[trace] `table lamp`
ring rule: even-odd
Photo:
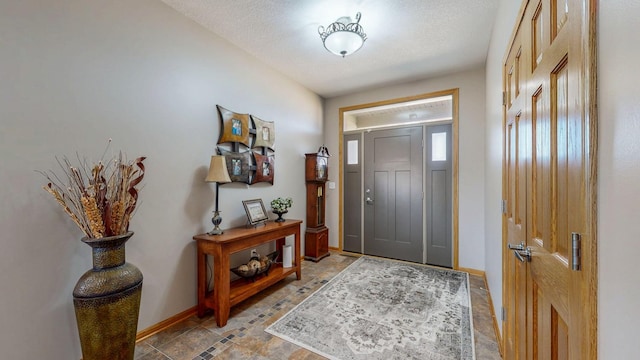
[[[216,182],[215,205],[214,213],[212,220],[214,227],[211,231],[206,234],[210,235],[219,235],[223,233],[219,226],[222,221],[218,205],[219,193],[219,184],[231,182],[227,168],[225,157],[223,156],[213,155],[211,158],[209,170],[207,177],[205,179],[206,182]]]

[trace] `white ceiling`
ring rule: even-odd
[[[485,61],[498,0],[161,0],[178,11],[314,92],[326,98],[380,86],[427,78],[482,66]],[[342,58],[328,52],[323,46],[318,33],[318,26],[326,26],[343,16],[355,17],[357,11],[363,14],[360,23],[368,37],[363,47],[352,55]]]

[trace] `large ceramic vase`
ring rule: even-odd
[[[73,292],[75,310],[83,356],[83,360],[117,360],[134,358],[135,345],[143,276],[139,269],[125,261],[125,243],[134,233],[129,232],[123,235],[93,239],[83,237],[82,241],[92,247],[93,263],[93,268],[85,273],[78,281]]]

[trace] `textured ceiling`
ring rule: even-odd
[[[498,0],[204,0],[161,0],[216,34],[318,94],[326,98],[375,87],[431,77],[481,66],[485,61]],[[363,15],[360,22],[368,38],[361,50],[343,59],[325,50],[319,38],[318,27],[328,25],[344,15],[354,17],[358,11]]]

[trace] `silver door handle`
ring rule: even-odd
[[[521,244],[515,245],[514,245],[510,243],[507,244],[508,248],[508,249],[513,250],[523,251],[525,250],[525,246],[524,242],[519,243]]]
[[[531,249],[532,248],[528,247],[524,250],[514,250],[514,255],[522,262],[531,262]]]
[[[365,201],[366,201],[367,204],[372,205],[374,202],[374,200],[369,197],[367,197]]]

